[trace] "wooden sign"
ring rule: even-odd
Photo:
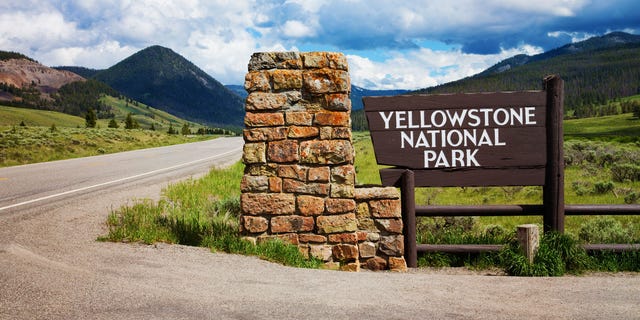
[[[544,185],[545,180],[546,148],[546,123],[545,108],[547,96],[546,91],[525,91],[521,92],[506,92],[440,95],[411,95],[388,97],[364,97],[363,101],[378,164],[395,166],[397,168],[380,170],[384,185],[397,185],[403,170],[408,169],[415,171],[416,186],[495,186],[518,185]]]

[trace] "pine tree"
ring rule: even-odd
[[[116,118],[113,118],[109,121],[108,126],[110,128],[119,128],[119,126],[116,120],[114,119]]]
[[[190,135],[191,133],[191,131],[187,123],[186,123],[182,126],[181,133],[183,135]]]
[[[131,112],[130,114],[129,112],[125,120],[125,129],[134,129],[139,128],[139,124],[138,124],[137,120],[133,119]]]
[[[89,108],[85,116],[85,126],[88,128],[96,128],[97,118],[95,111],[92,109],[94,108]]]

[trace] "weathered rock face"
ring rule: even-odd
[[[249,71],[245,78],[245,88],[249,93],[246,100],[244,161],[246,169],[241,185],[242,235],[254,242],[277,238],[296,245],[305,256],[322,259],[330,266],[338,265],[341,270],[358,271],[361,266],[376,270],[385,269],[389,266],[399,270],[403,260],[402,225],[398,195],[394,188],[359,189],[355,187],[354,153],[350,125],[350,82],[346,57],[339,53],[315,52],[307,53],[285,52],[254,53],[249,63]]]

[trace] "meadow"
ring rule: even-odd
[[[543,237],[540,250],[533,264],[527,262],[515,244],[515,227],[524,223],[542,224],[541,217],[493,217],[419,218],[419,243],[487,243],[506,244],[506,248],[497,253],[466,255],[430,254],[419,257],[419,266],[466,266],[470,268],[503,268],[508,274],[527,276],[558,276],[567,273],[579,273],[585,270],[618,271],[640,271],[640,252],[617,254],[607,252],[589,255],[579,247],[584,243],[640,243],[640,216],[577,216],[566,218],[566,235],[550,234]],[[159,241],[208,247],[212,250],[253,255],[287,265],[318,268],[323,264],[318,260],[307,260],[301,256],[296,247],[277,241],[269,241],[256,246],[244,240],[238,235],[239,203],[239,182],[244,170],[241,162],[228,169],[214,169],[208,176],[170,186],[163,193],[163,200],[156,203],[143,202],[113,210],[107,222],[109,232],[101,240],[118,241],[138,241],[149,243]],[[584,204],[613,204],[638,203],[640,192],[640,175],[634,176],[640,159],[640,144],[625,136],[608,137],[602,140],[571,136],[574,129],[570,129],[565,146],[566,175],[565,190],[567,203]],[[419,188],[415,194],[418,204],[541,204],[542,191],[540,187],[495,187],[491,188]],[[379,173],[368,132],[355,132],[353,137],[356,159],[357,184],[380,184]],[[616,129],[611,123],[627,127],[634,133],[640,126],[628,113],[603,120],[598,118],[583,120],[573,127],[593,132]],[[567,122],[569,129],[573,125],[572,120]]]

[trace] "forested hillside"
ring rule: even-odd
[[[569,116],[584,117],[607,114],[606,110],[600,110],[601,106],[606,106],[609,101],[640,93],[640,43],[627,43],[603,48],[579,50],[576,54],[565,50],[563,54],[554,55],[550,58],[529,62],[513,67],[506,68],[507,64],[501,63],[502,70],[492,66],[493,72],[484,72],[478,75],[438,86],[420,90],[415,93],[441,93],[507,91],[541,89],[543,79],[546,75],[553,74],[559,75],[565,82],[565,111]],[[524,57],[513,57],[522,60]]]

